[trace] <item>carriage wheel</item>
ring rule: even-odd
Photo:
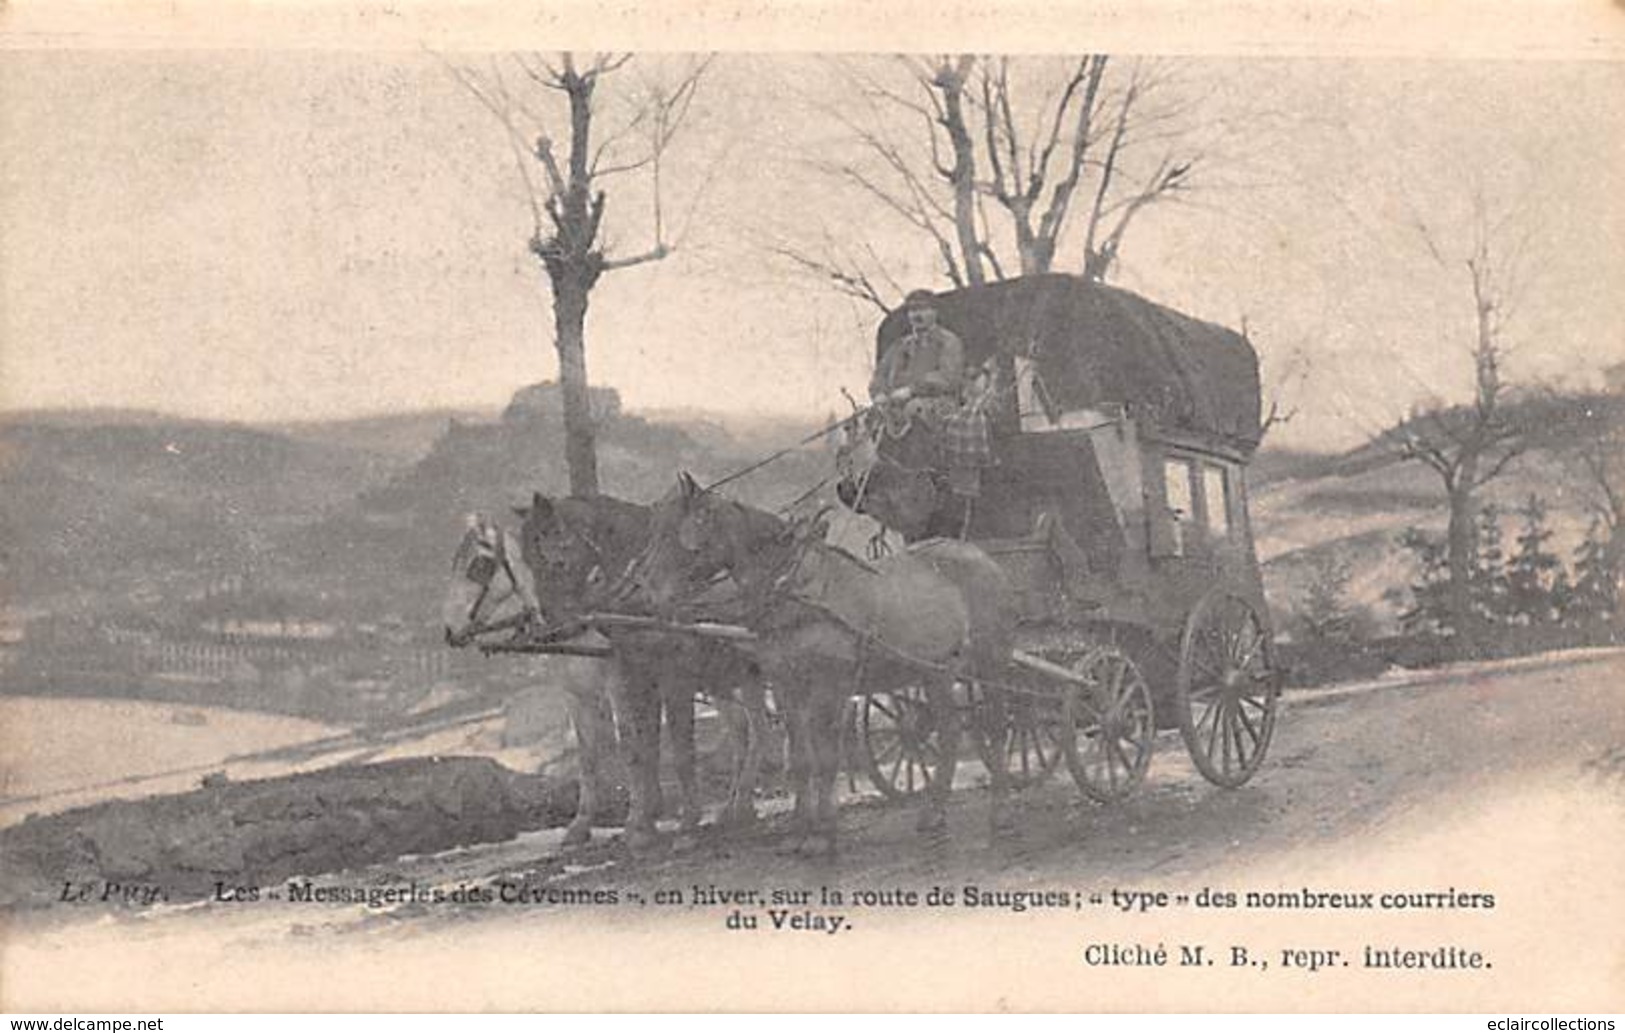
[[[1043,706],[1035,699],[1022,693],[1004,692],[1002,709],[979,684],[971,683],[968,692],[971,714],[971,731],[979,757],[990,773],[1002,762],[1012,788],[1021,789],[1044,782],[1059,764],[1063,751],[1063,729],[1052,709]]]
[[[1280,683],[1273,662],[1273,647],[1268,629],[1252,605],[1237,595],[1215,591],[1202,598],[1187,620],[1182,639],[1175,701],[1180,731],[1192,759],[1204,777],[1221,787],[1234,788],[1244,784],[1262,764],[1274,731]]]
[[[1064,725],[1072,732],[1063,739],[1068,767],[1079,789],[1094,801],[1113,804],[1130,796],[1145,778],[1154,750],[1156,730],[1151,691],[1141,668],[1128,653],[1116,645],[1104,645],[1065,665],[1085,679],[1087,684],[1071,685],[1065,695],[1062,709]]]
[[[861,703],[857,720],[868,776],[875,788],[888,798],[901,799],[912,797],[929,789],[942,765],[938,719],[923,687],[912,686],[895,692],[878,693],[865,697]]]

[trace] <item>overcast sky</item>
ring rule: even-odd
[[[0,52],[0,402],[4,407],[119,406],[242,420],[330,417],[425,406],[500,406],[517,386],[554,375],[546,281],[524,249],[531,222],[509,150],[496,124],[428,52],[238,52]],[[1625,280],[1625,64],[1452,61],[1201,60],[1173,66],[1204,131],[1224,130],[1194,204],[1150,211],[1130,233],[1115,281],[1154,299],[1234,327],[1245,319],[1273,383],[1306,366],[1308,379],[1287,386],[1301,413],[1280,435],[1289,444],[1350,445],[1418,400],[1466,391],[1472,310],[1465,270],[1473,197],[1481,195],[1523,247],[1524,288],[1508,334],[1517,346],[1511,372],[1522,379],[1582,381],[1625,356],[1619,299]],[[818,105],[839,102],[843,85],[825,61],[810,56],[719,58],[666,171],[664,211],[681,236],[671,259],[608,275],[594,294],[588,327],[590,374],[634,405],[823,415],[864,384],[875,315],[772,263],[763,239],[811,240],[824,229],[875,243],[907,285],[933,277],[929,251],[862,201],[836,192],[807,163],[843,145]],[[625,253],[649,246],[648,191],[626,179],[611,183],[610,239]],[[669,60],[644,62],[649,76],[675,67]],[[1429,225],[1438,260],[1416,226]]]

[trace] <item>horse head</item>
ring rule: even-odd
[[[461,647],[490,632],[519,627],[533,619],[540,611],[533,577],[525,564],[519,561],[520,550],[514,538],[483,513],[469,516],[467,527],[451,562],[451,576],[442,605],[443,626],[448,644]]]
[[[538,580],[538,592],[550,610],[573,612],[581,610],[587,593],[608,575],[604,568],[607,561],[590,532],[570,510],[569,500],[561,499],[556,502],[536,491],[529,506],[514,509],[522,521],[518,536],[522,558]]]
[[[695,585],[703,584],[727,569],[732,561],[726,534],[721,525],[729,504],[718,494],[703,488],[686,471],[680,474],[676,485],[654,505],[650,538],[647,548],[632,569],[632,581],[637,593],[657,611],[668,616]]]
[[[782,566],[790,551],[813,536],[821,537],[828,524],[821,519],[794,524],[727,498],[713,490],[702,487],[684,472],[675,487],[655,506],[649,546],[632,573],[638,591],[656,611],[670,617],[678,607],[699,597],[720,575],[730,576],[741,590],[748,590]]]

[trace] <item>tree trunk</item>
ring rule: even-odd
[[[974,286],[986,283],[980,240],[976,225],[975,190],[975,149],[964,117],[963,90],[974,59],[963,55],[955,65],[943,64],[935,81],[942,94],[945,117],[943,121],[955,156],[950,178],[954,196],[954,223],[968,283]]]
[[[575,277],[565,275],[553,278],[554,308],[559,375],[566,440],[566,460],[571,495],[581,497],[595,496],[599,491],[596,458],[594,417],[591,410],[584,345],[584,327],[590,289]]]
[[[1451,490],[1449,496],[1449,519],[1447,535],[1447,560],[1449,577],[1448,600],[1451,622],[1459,639],[1471,646],[1477,642],[1477,622],[1473,607],[1471,584],[1476,534],[1475,500],[1471,489],[1458,487]]]

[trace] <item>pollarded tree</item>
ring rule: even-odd
[[[522,54],[478,68],[447,64],[458,81],[502,124],[523,182],[532,220],[530,250],[545,271],[551,292],[571,494],[588,496],[598,492],[594,421],[588,394],[585,323],[591,294],[603,274],[667,257],[675,246],[667,237],[661,205],[661,163],[684,124],[709,60],[691,61],[668,85],[650,81],[621,85],[613,124],[604,124],[612,107],[602,102],[607,86],[633,60],[631,55],[598,54],[584,61],[566,52],[554,58]],[[638,254],[611,254],[605,243],[604,224],[609,201],[605,184],[616,176],[648,175],[654,201],[651,217],[652,245]]]

